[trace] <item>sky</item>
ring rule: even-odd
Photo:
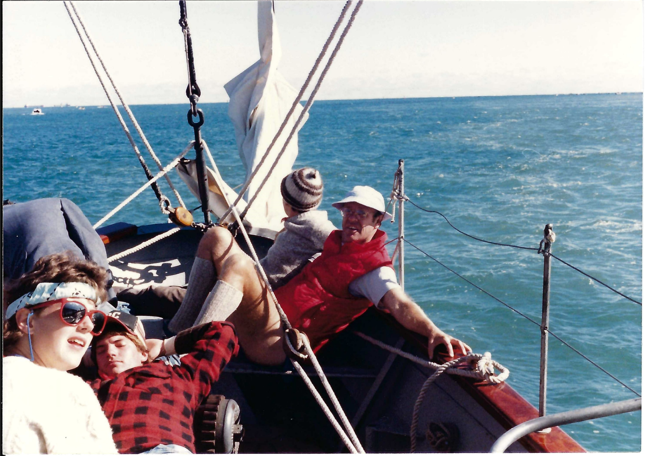
[[[643,92],[643,6],[640,0],[590,1],[365,1],[316,99],[404,98],[626,92]],[[62,2],[4,1],[3,5],[3,107],[104,104],[108,103]],[[187,76],[183,37],[179,23],[179,7],[177,1],[79,2],[75,4],[98,50],[127,104],[186,103],[185,91]],[[259,59],[256,3],[243,1],[194,1],[188,3],[188,19],[193,41],[197,79],[202,91],[200,102],[228,102],[223,85]],[[297,90],[305,80],[345,3],[334,1],[276,1],[275,11],[282,44],[282,58],[278,69]]]

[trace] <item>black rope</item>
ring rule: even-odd
[[[511,306],[480,287],[464,277],[424,251],[406,239],[404,241],[434,261],[460,278],[473,286],[479,290],[497,301],[516,313],[523,317],[527,320],[539,327],[542,325],[521,312]]]
[[[528,250],[533,250],[542,253],[541,248],[532,248],[494,242],[478,238],[462,231],[455,227],[448,219],[448,218],[441,213],[437,211],[426,209],[417,205],[407,197],[405,197],[407,201],[420,210],[430,213],[435,213],[443,217],[450,226],[457,231],[462,234],[478,241],[490,244]],[[642,306],[642,303],[622,293],[585,272],[561,259],[549,252],[552,257],[569,267],[584,275],[623,297],[637,304]]]
[[[606,370],[600,366],[592,360],[583,354],[578,350],[563,340],[555,334],[549,330],[547,330],[548,333],[583,358],[597,368],[619,383],[624,387],[628,389],[639,397],[641,397],[641,395],[633,389],[624,383]]]
[[[482,242],[494,245],[509,247],[520,249],[537,251],[537,248],[520,246],[509,244],[495,242],[482,239],[476,237],[464,232],[456,227],[450,222],[446,216],[441,213],[437,211],[426,209],[419,206],[410,199],[406,197],[406,200],[412,204],[412,205],[421,210],[430,213],[435,213],[443,217],[446,221],[453,229],[466,236],[476,240]]]
[[[468,283],[516,313],[525,318],[525,319],[539,327],[541,327],[540,323],[537,322],[511,306],[480,287],[467,279],[418,247],[406,239],[403,240],[407,243],[423,254]],[[547,330],[548,333],[597,368],[606,374],[624,387],[628,389],[638,396],[640,397],[640,394],[603,368],[569,344],[549,330]]]
[[[637,304],[642,306],[642,303],[620,292],[608,285],[594,277],[588,274],[572,265],[561,259],[551,253],[550,255],[557,260],[580,273],[602,285],[609,289],[615,293],[620,295],[625,298]]]

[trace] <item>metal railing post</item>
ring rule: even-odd
[[[542,317],[540,329],[541,333],[541,349],[540,372],[539,417],[546,416],[547,382],[548,348],[549,305],[550,293],[551,265],[551,246],[555,239],[555,234],[552,229],[552,224],[546,224],[544,231],[544,238],[541,243],[538,252],[544,255],[543,283],[542,306]]]
[[[400,173],[399,178],[399,194],[401,197],[399,200],[399,218],[398,222],[399,234],[399,257],[398,268],[400,285],[403,290],[404,288],[404,213],[404,203],[405,201],[403,197],[405,195],[404,190],[404,159],[399,159],[399,169]]]

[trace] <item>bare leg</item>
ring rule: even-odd
[[[208,230],[198,248],[197,256],[212,261],[217,271],[219,279],[236,288],[243,293],[242,301],[236,311],[227,319],[236,326],[240,344],[251,361],[263,364],[273,365],[283,363],[286,357],[282,347],[282,331],[280,319],[274,303],[266,285],[259,275],[251,258],[242,251],[228,230],[220,227],[214,227]]]

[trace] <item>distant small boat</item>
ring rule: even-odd
[[[81,110],[85,110],[85,107],[81,106],[79,106],[78,109]]]
[[[44,115],[44,113],[40,108],[36,108],[32,110],[31,115]]]

